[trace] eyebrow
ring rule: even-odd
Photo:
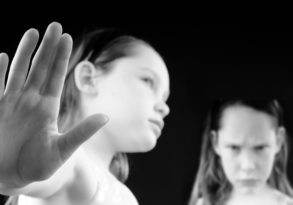
[[[158,77],[157,73],[156,73],[151,69],[147,67],[142,67],[143,69],[151,73],[157,80],[157,81],[161,82],[159,77]],[[167,101],[168,97],[169,99],[170,94],[170,90],[167,90],[163,95],[164,100]]]
[[[224,145],[226,146],[235,145],[240,146],[244,146],[245,144],[237,142],[230,142],[224,141]],[[256,146],[266,146],[270,145],[266,142],[258,142],[252,145],[255,147]]]

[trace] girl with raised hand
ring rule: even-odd
[[[20,43],[15,56],[11,64],[7,85],[4,87],[4,78],[8,60],[6,54],[1,54],[0,58],[1,86],[2,93],[0,103],[0,190],[2,194],[12,196],[6,204],[31,204],[35,205],[52,204],[137,204],[137,200],[128,188],[122,183],[126,180],[128,173],[128,166],[125,152],[145,152],[151,150],[155,145],[164,125],[163,119],[168,115],[169,109],[166,103],[169,91],[169,76],[165,63],[161,57],[149,44],[142,40],[110,30],[100,30],[87,34],[75,46],[68,65],[71,48],[71,37],[67,34],[62,34],[61,24],[53,23],[49,25],[28,72],[29,63],[37,42],[38,36],[36,29],[27,31]]]
[[[205,131],[203,135],[199,169],[195,181],[190,200],[188,205],[260,205],[264,204],[269,205],[286,205],[293,204],[293,191],[287,177],[287,170],[288,151],[289,145],[283,118],[283,112],[279,102],[276,100],[257,100],[238,99],[234,100],[220,100],[215,103],[210,112],[208,117]]]

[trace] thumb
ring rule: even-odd
[[[57,142],[60,154],[62,159],[65,160],[84,142],[88,139],[102,127],[107,123],[109,119],[106,115],[102,114],[97,114],[88,117],[66,133],[58,137],[58,142]]]

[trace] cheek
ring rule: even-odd
[[[273,152],[267,151],[269,152],[266,152],[262,155],[260,157],[258,161],[259,161],[259,165],[258,167],[263,177],[267,179],[270,176],[274,163],[275,156]]]
[[[142,83],[140,83],[137,79],[125,81],[126,80],[117,79],[117,81],[108,84],[104,89],[107,89],[107,92],[102,93],[97,98],[97,102],[96,106],[99,112],[107,114],[109,117],[109,121],[105,127],[104,127],[108,137],[118,150],[127,152],[144,151],[150,150],[154,145],[156,140],[155,140],[149,124],[148,119],[154,117],[153,109],[154,101],[154,97],[151,93],[150,89]]]
[[[111,138],[116,147],[121,151],[128,152],[140,152],[148,151],[154,147],[156,142],[149,124],[148,119],[153,116],[151,112],[152,104],[149,97],[148,97],[143,93],[137,93],[136,91],[130,92],[126,90],[112,97],[111,101],[116,102],[109,106],[108,113],[110,113],[110,118],[108,130],[112,137]]]
[[[152,98],[144,87],[134,80],[129,80],[129,82],[122,81],[114,86],[110,89],[109,89],[105,96],[101,96],[101,98],[105,99],[103,103],[103,107],[107,112],[110,116],[109,117],[111,121],[117,121],[117,123],[124,124],[132,129],[135,128],[141,129],[141,121],[145,121],[147,118],[151,117],[152,102]],[[101,109],[102,113],[104,111]]]
[[[255,165],[255,174],[259,177],[264,179],[265,181],[270,176],[274,162],[274,156],[273,152],[268,151],[261,154],[256,154],[252,156],[251,155],[251,160]],[[236,156],[227,152],[223,152],[222,156],[221,157],[221,161],[223,169],[228,179],[231,181],[240,174],[241,174],[241,160]]]
[[[132,112],[131,116],[127,116],[127,119],[122,120],[116,119],[118,120],[113,120],[111,124],[109,122],[108,132],[113,144],[115,144],[116,149],[122,152],[143,152],[151,150],[155,146],[156,142],[156,137],[153,132],[146,118],[142,117],[138,113]]]
[[[226,152],[222,152],[222,154],[220,158],[223,170],[226,176],[229,180],[229,181],[233,181],[233,179],[237,171],[237,165],[235,157],[234,157],[230,154]]]
[[[141,120],[145,121],[148,118],[153,117],[153,110],[154,98],[149,89],[141,83],[141,85],[140,82],[132,82],[126,90],[125,95],[121,96],[128,99],[124,99],[124,103],[125,109],[128,115],[132,117],[133,123],[137,123]]]
[[[122,118],[124,117],[127,118],[127,116],[134,116],[139,114],[143,112],[147,112],[150,106],[150,97],[148,93],[139,85],[139,83],[134,80],[130,80],[127,82],[120,80],[121,81],[112,85],[105,88],[108,91],[101,95],[99,100],[102,101],[103,107],[107,112],[112,113],[120,113]]]

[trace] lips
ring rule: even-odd
[[[149,121],[153,126],[154,124],[154,131],[158,137],[159,136],[161,135],[161,132],[164,126],[164,122],[159,120],[151,119]]]
[[[238,180],[238,181],[241,185],[248,186],[253,186],[258,185],[256,184],[260,181],[256,179],[241,179],[243,180]]]
[[[154,124],[158,126],[160,130],[162,130],[164,126],[164,122],[159,120],[150,119],[149,121]]]

